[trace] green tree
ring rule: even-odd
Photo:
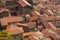
[[[14,40],[14,38],[13,37],[9,35],[7,31],[3,30],[4,31],[0,31],[0,40]]]

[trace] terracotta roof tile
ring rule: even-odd
[[[56,27],[50,22],[42,22],[45,27],[45,28],[53,30],[56,30]]]
[[[28,5],[32,5],[30,4],[26,1],[24,0],[18,0],[20,1],[16,1],[23,7],[24,7]]]
[[[1,20],[1,24],[4,25],[8,25],[8,23],[13,22],[19,22],[23,21],[23,18],[21,17],[6,17],[2,19]]]
[[[53,15],[53,12],[49,10],[45,10],[46,14],[49,15]]]
[[[30,13],[34,16],[39,16],[37,17],[41,16],[39,12],[35,11],[33,11]]]
[[[28,22],[30,23],[25,23],[26,25],[31,26],[35,26],[37,24],[34,22]]]
[[[14,25],[9,26],[11,27],[11,29],[7,29],[8,33],[11,35],[22,33],[24,32],[22,27],[18,27]]]

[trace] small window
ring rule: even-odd
[[[0,13],[0,18],[7,17],[9,16],[9,12],[5,11]]]
[[[17,13],[16,12],[12,12],[11,15],[12,16],[17,16]]]
[[[0,21],[0,30],[2,30],[6,29],[6,26],[2,26]]]

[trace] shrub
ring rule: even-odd
[[[2,31],[0,31],[0,40],[14,40],[14,38],[10,36],[8,32],[4,30]]]

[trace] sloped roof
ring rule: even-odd
[[[20,34],[18,33],[23,33],[24,31],[22,27],[14,26],[16,25],[11,25],[10,27],[12,28],[9,29],[7,28],[8,33],[11,35]]]
[[[18,0],[20,1],[16,1],[23,7],[24,7],[28,5],[30,6],[32,5],[27,2],[28,1],[22,0]]]
[[[18,22],[23,21],[23,18],[21,17],[6,17],[2,19],[1,20],[1,24],[4,25],[8,25],[8,23],[14,22]]]

